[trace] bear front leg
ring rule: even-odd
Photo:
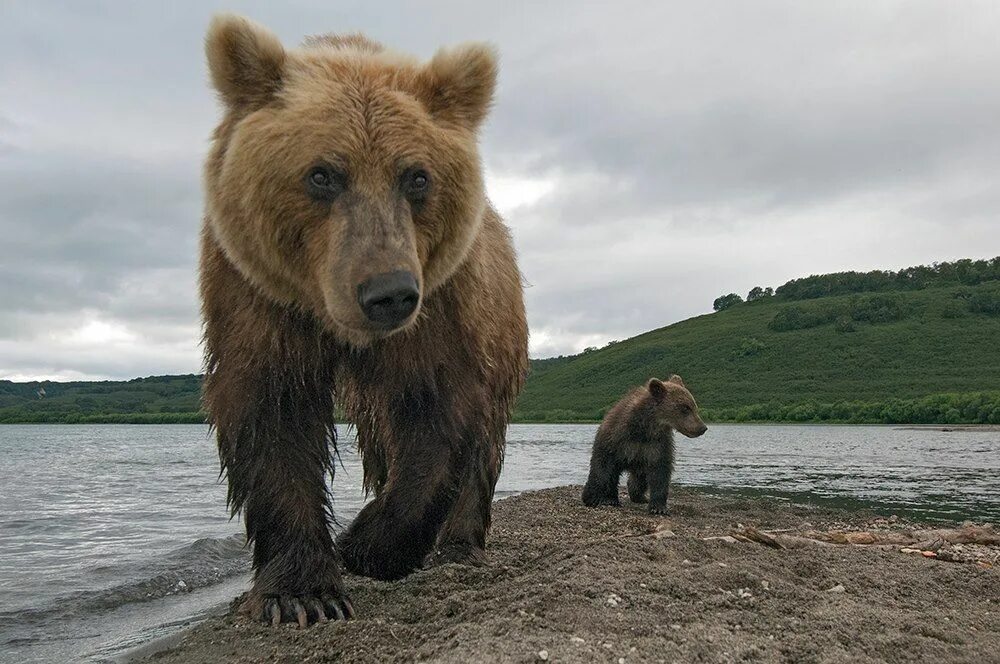
[[[644,503],[648,502],[646,495],[647,489],[647,479],[645,471],[635,470],[630,470],[627,484],[629,499],[634,503]]]
[[[202,285],[205,319],[206,365],[202,402],[217,436],[221,464],[228,481],[228,503],[234,515],[242,512],[249,544],[253,547],[253,582],[242,609],[256,619],[274,623],[286,621],[305,626],[311,622],[352,617],[353,610],[345,591],[329,526],[330,506],[326,480],[334,474],[330,446],[334,443],[333,400],[333,350],[316,323],[265,300],[237,274],[206,233],[204,240]]]
[[[660,515],[667,514],[667,503],[672,472],[673,460],[672,450],[664,449],[650,465],[647,474],[650,495],[648,510],[650,514],[656,514]]]
[[[470,463],[466,477],[458,497],[442,528],[435,549],[428,557],[426,566],[453,562],[458,563],[483,564],[486,559],[485,546],[487,533],[490,523],[492,500],[496,483],[499,475],[503,441],[502,437],[495,454],[493,449],[481,449],[481,456],[475,463]]]
[[[330,507],[325,478],[333,473],[329,445],[333,438],[332,405],[324,403],[314,410],[316,396],[307,397],[286,382],[281,375],[245,377],[235,385],[225,378],[226,372],[219,367],[206,379],[206,401],[217,430],[220,456],[229,484],[229,501],[233,511],[244,515],[248,541],[253,547],[254,582],[242,608],[254,618],[272,623],[295,622],[304,627],[313,622],[350,618],[354,612],[343,585],[328,521]]]
[[[613,455],[595,452],[592,457],[589,475],[582,494],[583,503],[587,506],[592,507],[603,505],[619,506],[618,486],[622,469]]]
[[[394,403],[394,412],[389,415],[390,426],[380,430],[394,432],[391,458],[386,479],[374,500],[364,507],[347,529],[338,537],[337,547],[346,568],[357,574],[385,580],[398,579],[419,568],[434,545],[443,524],[455,502],[472,456],[470,449],[474,444],[470,437],[448,427],[448,408],[439,408],[432,398],[425,399],[404,397]]]

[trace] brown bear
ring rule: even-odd
[[[429,560],[475,560],[483,555],[493,493],[503,458],[505,428],[527,369],[527,333],[521,279],[507,227],[486,199],[476,137],[493,98],[498,62],[489,46],[471,44],[438,52],[428,63],[391,51],[360,35],[313,37],[296,49],[285,49],[273,33],[239,16],[215,17],[205,40],[209,70],[224,109],[205,166],[206,207],[202,235],[200,277],[206,353],[204,404],[216,433],[232,511],[242,513],[253,550],[254,582],[242,606],[261,620],[307,623],[352,615],[339,568],[381,579],[398,579]],[[340,406],[357,431],[366,487],[376,495],[334,543],[330,529],[332,510],[327,481],[334,474],[334,406]]]
[[[697,404],[679,376],[673,375],[665,382],[652,377],[645,386],[633,389],[609,410],[598,429],[593,447],[589,475],[582,496],[585,505],[593,507],[601,505],[619,505],[618,485],[622,472],[629,471],[627,486],[630,499],[636,503],[646,502],[648,489],[648,511],[653,514],[665,514],[670,482],[674,463],[674,429],[688,437],[699,437],[708,430],[699,415]]]

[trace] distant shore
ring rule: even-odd
[[[945,531],[924,530],[905,519],[803,506],[744,496],[720,496],[680,488],[672,494],[669,517],[652,517],[623,497],[622,508],[587,509],[580,504],[578,485],[518,495],[496,503],[487,566],[446,565],[418,572],[396,583],[349,577],[346,581],[359,616],[356,621],[318,625],[303,632],[290,626],[274,629],[229,616],[212,619],[172,641],[134,655],[156,662],[374,661],[633,662],[682,661],[920,661],[985,662],[1000,653],[1000,547],[991,528],[976,530],[990,545],[952,543]],[[907,545],[912,540],[934,536],[937,540]]]

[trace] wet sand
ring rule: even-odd
[[[489,563],[481,567],[446,565],[421,571],[394,583],[348,576],[347,583],[359,617],[354,622],[321,624],[304,631],[291,626],[272,628],[231,616],[210,619],[144,662],[383,662],[387,661],[516,662],[1000,662],[1000,546],[965,546],[962,563],[900,552],[900,546],[794,544],[800,533],[866,531],[889,537],[908,532],[917,525],[872,514],[798,506],[771,500],[674,490],[668,517],[652,517],[623,497],[622,508],[587,509],[579,501],[581,487],[571,486],[524,494],[495,503]],[[790,548],[777,548],[731,537],[756,530],[782,534]]]

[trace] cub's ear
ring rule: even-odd
[[[667,392],[666,387],[663,382],[655,378],[651,378],[648,382],[647,387],[650,393],[657,398],[661,398],[665,396]]]
[[[278,38],[269,30],[243,17],[231,14],[220,14],[212,19],[206,37],[205,47],[212,83],[223,101],[229,108],[253,108],[262,106],[271,100],[281,87],[286,54]]]
[[[682,387],[686,387],[683,381],[679,375],[671,375],[667,382],[670,382],[676,384]]]
[[[432,115],[439,120],[456,124],[470,130],[476,130],[485,118],[491,106],[497,78],[498,60],[496,52],[489,44],[472,43],[453,48],[439,50],[419,74],[418,84],[420,88],[418,94]]]

